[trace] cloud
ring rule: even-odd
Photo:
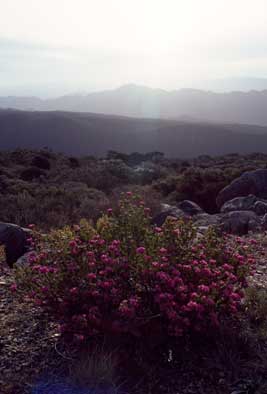
[[[22,80],[25,86],[49,85],[65,87],[62,92],[72,90],[84,90],[110,88],[129,82],[170,89],[191,86],[197,80],[244,75],[262,77],[266,75],[267,50],[267,26],[266,22],[267,6],[266,0],[256,0],[252,2],[245,0],[226,0],[222,1],[206,0],[199,1],[195,0],[86,0],[47,0],[43,2],[32,0],[9,0],[1,4],[0,23],[0,89],[9,84],[13,87]]]

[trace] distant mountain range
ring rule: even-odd
[[[57,152],[62,152],[72,155],[91,155],[104,156],[109,149],[127,153],[159,151],[164,152],[166,156],[171,157],[189,158],[204,154],[213,155],[221,155],[236,152],[243,154],[257,152],[267,153],[267,127],[263,127],[247,125],[186,122],[172,120],[152,119],[143,119],[85,113],[28,111],[6,110],[0,110],[0,150],[12,150],[17,148],[40,149],[47,147]]]
[[[235,123],[254,124],[267,126],[267,90],[243,92],[239,91],[228,93],[215,93],[210,91],[206,91],[190,89],[184,89],[173,91],[167,91],[160,89],[154,89],[143,86],[131,85],[126,85],[116,89],[92,93],[85,95],[72,95],[49,99],[42,99],[35,97],[17,97],[13,96],[5,97],[0,97],[0,108],[13,108],[23,110],[48,111],[60,111],[89,112],[101,114],[108,114],[140,118],[169,119],[197,121],[205,121],[225,123]]]
[[[204,90],[209,90],[217,92],[224,92],[241,91],[245,92],[249,91],[254,90],[262,91],[267,89],[267,78],[251,77],[227,77],[229,78],[212,79],[200,82],[196,84],[197,88]]]

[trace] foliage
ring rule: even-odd
[[[177,201],[188,200],[188,199],[193,201],[200,205],[204,210],[210,213],[215,213],[218,209],[216,202],[216,198],[219,192],[235,178],[242,174],[238,171],[229,171],[226,169],[223,170],[214,168],[209,168],[189,167],[175,179],[175,177],[166,178],[165,184],[163,180],[163,189],[167,194],[172,193],[172,197]]]
[[[144,206],[144,202],[130,191],[124,195],[115,211],[108,209],[107,214],[102,216],[95,228],[84,219],[79,225],[52,232],[46,236],[35,231],[34,236],[30,241],[36,252],[29,256],[29,265],[17,268],[17,284],[12,287],[48,312],[59,323],[62,334],[67,338],[82,341],[98,335],[120,335],[124,334],[141,337],[148,340],[170,336],[178,337],[197,332],[207,333],[220,325],[220,321],[226,316],[234,316],[240,308],[246,285],[246,277],[251,271],[254,261],[249,255],[249,247],[237,238],[237,245],[232,246],[227,239],[218,237],[212,229],[203,236],[198,235],[191,222],[168,220],[161,229],[150,224],[150,210]]]
[[[245,301],[246,318],[243,324],[243,332],[246,337],[251,340],[263,341],[267,339],[267,289],[255,286],[250,286],[246,291],[245,298],[244,303]]]
[[[2,221],[25,226],[32,221],[44,230],[59,228],[67,224],[77,223],[82,218],[97,220],[102,210],[109,206],[114,206],[113,201],[117,199],[116,195],[125,190],[138,189],[140,195],[153,195],[153,201],[145,200],[153,210],[163,202],[172,204],[187,199],[194,201],[209,213],[217,212],[216,198],[219,191],[242,173],[246,171],[258,168],[266,168],[267,155],[257,154],[243,156],[234,154],[218,157],[203,156],[185,161],[178,158],[173,159],[165,158],[160,152],[124,154],[112,151],[107,154],[106,158],[88,157],[75,158],[58,153],[54,153],[45,149],[37,151],[20,149],[12,152],[0,152],[0,192],[1,200],[0,215]]]

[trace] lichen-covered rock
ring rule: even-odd
[[[154,217],[152,220],[152,224],[156,225],[157,226],[162,226],[168,217],[173,217],[177,219],[188,217],[188,216],[184,211],[180,209],[175,206],[173,206],[166,204],[162,204],[162,209],[160,213],[155,216]]]
[[[254,171],[246,172],[236,179],[222,190],[220,192],[217,197],[217,204],[219,208],[226,202],[235,198],[235,197],[239,197],[253,195],[260,198],[267,198],[267,169],[259,169]]]
[[[253,207],[254,212],[258,215],[261,216],[265,215],[267,212],[267,200],[266,202],[262,201],[258,200],[260,201],[256,201]]]
[[[261,230],[261,220],[259,216],[255,212],[251,211],[234,211],[224,214],[220,219],[220,227],[222,231],[233,234],[242,235],[248,234],[248,232],[253,232]]]
[[[262,230],[266,231],[267,229],[267,212],[263,217],[261,223],[262,226]]]
[[[220,213],[225,213],[235,211],[244,211],[253,210],[255,204],[258,200],[257,196],[252,195],[248,195],[250,196],[241,197],[237,197],[224,203],[220,210],[222,212]]]
[[[177,207],[187,214],[191,216],[203,213],[204,212],[200,206],[194,202],[189,200],[185,200],[180,202],[177,204]]]
[[[213,226],[217,226],[220,222],[221,215],[219,214],[213,214],[213,215],[206,213],[202,213],[197,215],[193,218],[195,226],[200,227],[206,227]]]

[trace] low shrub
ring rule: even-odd
[[[250,248],[238,237],[233,244],[225,237],[218,237],[212,228],[203,237],[198,234],[190,221],[169,220],[160,228],[151,225],[149,211],[138,197],[129,192],[125,194],[115,210],[110,209],[98,221],[94,229],[87,221],[83,220],[79,225],[52,232],[44,236],[35,230],[33,237],[30,241],[35,252],[30,255],[28,266],[16,268],[17,283],[12,288],[48,312],[59,325],[61,333],[67,338],[83,341],[94,336],[124,334],[141,337],[146,340],[154,338],[179,337],[196,332],[208,333],[218,327],[224,317],[235,316],[241,307],[244,289],[247,285],[246,279],[253,267],[254,261],[249,255]]]
[[[243,322],[243,328],[242,332],[246,339],[258,344],[266,341],[267,337],[267,292],[266,288],[254,285],[249,287],[246,291],[244,302],[244,305],[246,313],[246,318]]]
[[[50,170],[51,166],[51,165],[49,161],[46,157],[40,156],[35,156],[32,161],[31,165],[34,167],[38,167],[38,168],[46,170]]]
[[[26,169],[21,172],[20,176],[22,180],[27,181],[32,181],[36,179],[41,179],[41,177],[45,177],[46,175],[45,171],[37,167],[33,167],[33,166],[31,167]]]

